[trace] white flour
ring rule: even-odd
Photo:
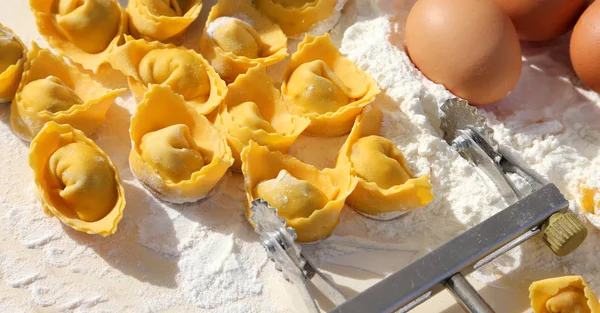
[[[119,167],[127,199],[124,217],[115,235],[105,238],[77,232],[44,215],[33,191],[32,175],[27,163],[28,146],[15,137],[10,128],[8,106],[0,107],[0,206],[0,300],[6,312],[241,312],[255,313],[301,312],[294,290],[274,269],[241,212],[245,198],[240,174],[230,174],[209,199],[197,203],[182,205],[165,204],[151,197],[134,178],[128,167],[129,141],[128,134],[129,120],[136,106],[128,93],[110,109],[104,125],[94,139]],[[439,137],[438,104],[451,96],[443,87],[427,81],[412,65],[402,49],[404,19],[412,1],[372,1],[350,0],[331,35],[344,54],[377,80],[383,91],[374,103],[384,110],[384,133],[399,146],[415,175],[430,173],[435,200],[427,207],[386,222],[368,219],[349,209],[344,210],[341,223],[332,237],[317,244],[304,246],[304,251],[320,267],[329,272],[346,293],[351,295],[402,267],[497,212],[505,206],[495,187],[483,178]],[[500,143],[514,149],[514,153],[535,170],[558,186],[570,200],[579,200],[581,187],[600,188],[600,124],[600,101],[596,94],[581,91],[568,64],[568,40],[562,38],[541,53],[533,47],[526,47],[522,78],[515,90],[505,100],[484,109]],[[532,280],[556,275],[581,274],[600,293],[600,277],[597,258],[600,253],[600,233],[589,224],[590,236],[584,245],[572,255],[561,259],[554,257],[538,238],[529,241],[474,275],[489,284],[481,291],[499,312],[521,312],[527,310],[526,288]],[[289,153],[319,167],[333,166],[338,149],[346,138],[320,138],[301,136]],[[35,24],[26,4],[19,0],[5,0],[9,9],[0,13],[0,20],[17,32],[26,43],[35,40],[45,45],[35,29]],[[126,80],[112,72],[97,78],[113,87],[126,87]],[[285,63],[270,71],[278,82]],[[392,15],[391,21],[376,11],[376,7]],[[501,301],[502,294],[509,296],[511,301]],[[208,10],[213,2],[206,2],[204,10]]]

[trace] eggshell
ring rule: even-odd
[[[517,83],[521,72],[521,51],[517,34],[510,20],[492,0],[418,0],[408,14],[406,26],[406,44],[409,55],[414,64],[429,79],[444,86],[450,91],[474,104],[487,104],[499,100],[508,94]]]
[[[570,43],[570,54],[572,63],[575,71],[579,78],[593,90],[600,93],[600,1],[594,1],[583,14],[575,26],[572,35]]]
[[[511,19],[516,29],[521,40],[532,41],[541,41],[553,39],[569,31],[575,24],[578,18],[584,10],[587,4],[588,0],[494,0]]]

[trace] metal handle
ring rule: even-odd
[[[446,281],[444,285],[451,293],[465,311],[471,313],[494,313],[493,310],[466,279],[460,272]]]

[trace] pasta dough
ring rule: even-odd
[[[116,49],[109,59],[112,66],[128,77],[128,83],[132,92],[139,101],[143,98],[150,85],[158,84],[170,86],[173,91],[183,96],[186,102],[195,108],[198,113],[205,115],[211,112],[219,106],[227,92],[226,84],[202,56],[192,50],[158,42],[148,42],[144,40],[135,40],[130,37],[126,37],[126,44]]]
[[[529,295],[534,313],[600,313],[600,303],[585,281],[581,276],[564,276],[537,281],[531,284],[529,288]]]
[[[81,132],[68,125],[60,125],[53,122],[48,122],[31,143],[29,162],[34,172],[34,178],[39,196],[45,211],[48,215],[57,217],[65,224],[79,231],[106,236],[114,233],[121,218],[125,204],[124,191],[121,185],[117,168],[103,151],[92,141]]]
[[[75,62],[80,64],[85,68],[97,72],[106,61],[108,56],[122,41],[122,36],[127,30],[127,18],[126,13],[115,0],[30,0],[31,8],[35,16],[38,29],[52,47]]]
[[[249,70],[246,74],[240,75],[229,87],[228,93],[214,124],[226,133],[228,143],[231,148],[235,161],[232,169],[241,170],[240,154],[242,150],[251,140],[265,146],[274,151],[286,152],[311,121],[291,114],[286,103],[281,98],[280,92],[274,87],[271,79],[268,75],[264,66],[259,65]]]
[[[0,102],[9,102],[13,99],[23,71],[23,67],[26,60],[27,48],[19,38],[15,35],[11,29],[0,24],[0,51],[3,51],[0,55]]]
[[[288,220],[292,220],[296,218],[308,218],[314,211],[322,208],[327,204],[328,200],[327,196],[316,187],[307,181],[298,179],[294,177],[287,171],[283,169],[276,178],[261,182],[254,188],[254,197],[263,199],[269,202],[271,206],[278,208],[279,215]]]
[[[317,23],[326,19],[332,15],[339,0],[256,0],[256,6],[260,11],[281,26],[286,35],[291,36],[295,36],[310,31]]]
[[[292,55],[291,60],[286,69],[281,89],[284,96],[291,105],[293,112],[310,119],[311,123],[305,132],[313,135],[328,136],[340,136],[350,131],[356,117],[366,105],[373,101],[380,91],[376,83],[370,76],[359,69],[349,60],[343,57],[331,41],[330,36],[326,34],[318,37],[307,36],[299,45],[298,51]]]
[[[286,219],[288,226],[295,228],[298,242],[313,242],[325,238],[331,234],[339,222],[339,217],[347,197],[356,185],[356,181],[349,175],[349,168],[342,166],[321,171],[290,156],[277,151],[271,151],[267,148],[252,141],[241,151],[242,169],[245,179],[245,189],[248,201],[246,213],[249,219],[251,217],[250,204],[253,200],[259,197],[269,201],[272,206],[276,208],[281,216]]]
[[[200,14],[202,6],[202,0],[128,0],[127,11],[130,17],[130,32],[137,38],[142,38],[150,41],[155,40],[165,42],[174,42],[181,41],[186,34],[189,27]]]
[[[191,136],[189,126],[182,124],[178,124],[169,126],[153,132],[147,133],[142,137],[140,147],[142,158],[152,165],[155,168],[159,175],[175,183],[190,179],[193,173],[199,170],[205,165],[204,158],[194,140]]]
[[[414,209],[423,207],[433,200],[428,174],[416,178],[409,169],[403,156],[392,141],[381,136],[382,112],[376,107],[369,106],[364,109],[362,114],[358,116],[351,132],[338,155],[337,164],[348,166],[352,175],[358,180],[356,187],[346,201],[352,208],[361,213],[377,219],[390,219]],[[390,215],[385,213],[396,213]]]
[[[200,115],[191,107],[186,104],[182,96],[175,94],[169,86],[153,85],[138,106],[135,114],[132,119],[130,133],[133,144],[129,159],[132,172],[142,183],[158,197],[166,201],[177,203],[193,202],[206,197],[224,175],[233,162],[230,149],[224,137],[205,117]]]
[[[54,121],[60,124],[69,124],[90,136],[101,126],[108,110],[118,95],[126,89],[111,90],[103,87],[88,75],[81,72],[75,67],[68,64],[61,58],[44,49],[40,49],[34,42],[32,48],[27,55],[26,69],[11,105],[11,123],[16,134],[24,140],[31,141],[42,128],[46,122]]]
[[[219,0],[217,4],[212,8],[207,20],[204,32],[200,41],[200,51],[207,59],[223,79],[229,83],[233,82],[238,75],[243,74],[256,65],[261,64],[267,67],[282,61],[287,55],[287,38],[278,25],[272,22],[253,7],[249,0]]]

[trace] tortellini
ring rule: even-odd
[[[347,197],[356,185],[356,181],[349,174],[349,169],[343,166],[325,169],[321,171],[315,167],[301,162],[295,158],[277,151],[271,151],[267,148],[252,141],[241,151],[242,169],[245,179],[245,189],[248,201],[246,213],[250,218],[249,204],[256,198],[263,198],[278,210],[279,215],[286,219],[287,225],[294,228],[297,234],[297,242],[313,242],[328,237],[339,223],[339,217]]]
[[[127,30],[127,13],[120,6],[116,0],[30,0],[31,9],[35,16],[38,29],[52,47],[76,63],[80,64],[86,69],[96,72],[107,62],[108,55],[121,43]]]
[[[403,155],[390,140],[381,136],[382,112],[376,107],[368,106],[356,120],[355,125],[338,155],[337,164],[350,167],[351,174],[358,180],[358,184],[347,200],[348,204],[358,212],[377,219],[391,219],[410,210],[424,206],[433,200],[428,174],[416,178],[408,168]]]
[[[328,136],[337,136],[342,135],[350,131],[357,115],[359,115],[363,107],[373,101],[380,91],[376,83],[370,76],[359,69],[349,60],[344,57],[333,44],[328,34],[318,37],[308,36],[300,43],[298,51],[292,55],[291,61],[286,68],[281,89],[284,96],[296,114],[309,118],[311,123],[305,132],[313,135]]]
[[[27,49],[23,42],[14,33],[11,29],[0,24],[0,51],[3,51],[0,54],[0,103],[5,102],[9,102],[13,99],[21,78],[25,61],[26,61]]]
[[[261,64],[267,67],[283,60],[287,55],[287,38],[278,25],[272,22],[253,7],[249,0],[221,0],[212,8],[207,20],[205,29],[200,42],[200,51],[207,59],[224,80],[229,83],[233,82],[238,75],[245,73],[250,68],[257,64]]]
[[[286,35],[291,36],[295,36],[312,30],[317,23],[324,21],[334,14],[335,10],[341,10],[341,7],[335,8],[339,5],[343,6],[345,0],[255,0],[255,4],[260,11],[281,26]]]
[[[99,234],[106,237],[117,231],[117,225],[121,219],[125,205],[124,189],[121,184],[117,168],[110,159],[93,141],[89,139],[80,131],[75,129],[68,125],[60,125],[54,122],[47,122],[32,142],[29,157],[29,162],[34,174],[34,180],[37,188],[37,192],[46,214],[57,217],[65,224],[77,230],[91,234]]]
[[[291,115],[286,104],[281,98],[279,91],[274,87],[271,79],[262,65],[258,65],[236,79],[228,88],[228,92],[215,123],[217,127],[222,128],[227,135],[227,140],[232,150],[235,161],[233,168],[237,170],[241,168],[240,152],[251,140],[265,146],[274,151],[286,152],[310,122],[309,120],[295,115]]]
[[[68,124],[82,131],[89,136],[95,132],[102,124],[108,110],[118,95],[126,89],[111,90],[94,81],[90,76],[81,72],[75,67],[68,64],[60,57],[53,54],[48,50],[39,48],[34,42],[32,48],[27,55],[27,60],[22,78],[11,106],[11,124],[16,134],[24,140],[31,141],[42,128],[46,122],[52,121],[62,124]]]
[[[165,42],[173,42],[180,41],[185,35],[188,28],[200,14],[202,6],[202,0],[129,0],[127,8],[130,18],[130,32],[136,37],[146,39],[150,41],[155,40]]]
[[[136,99],[141,100],[151,85],[157,84],[170,86],[173,91],[183,96],[186,102],[195,108],[199,114],[206,115],[219,106],[227,92],[227,87],[225,83],[203,57],[192,50],[158,42],[148,42],[144,40],[135,40],[130,37],[126,37],[126,44],[116,49],[109,58],[112,66],[128,77],[128,84]]]
[[[176,203],[181,203],[197,201],[207,196],[224,175],[233,162],[230,149],[224,137],[204,116],[200,115],[191,107],[186,104],[183,97],[173,92],[169,86],[152,85],[143,100],[138,106],[131,121],[130,132],[132,143],[132,148],[129,159],[132,172],[150,191],[163,200]]]
[[[564,276],[537,281],[531,284],[529,288],[529,295],[534,313],[600,313],[600,304],[597,298],[591,290],[585,280],[580,276]]]

